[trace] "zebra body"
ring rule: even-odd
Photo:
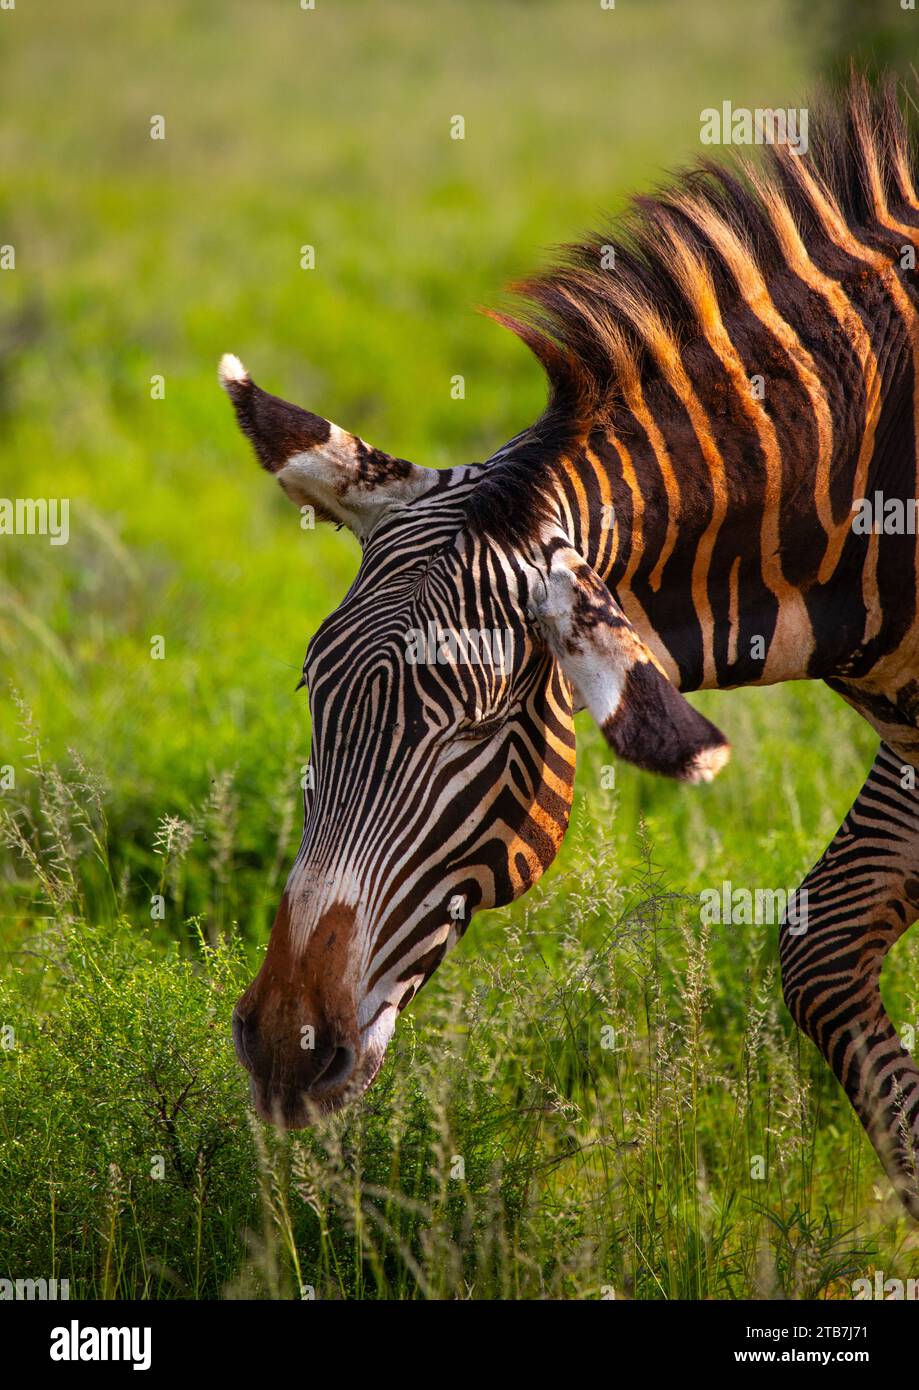
[[[576,760],[572,712],[587,706],[617,753],[642,767],[690,781],[709,780],[727,760],[726,740],[684,700],[684,691],[821,678],[872,723],[883,743],[862,792],[825,854],[807,878],[807,929],[781,925],[783,991],[793,1017],[833,1067],[907,1208],[919,1219],[919,1072],[883,1009],[878,982],[883,955],[919,914],[919,628],[915,515],[919,429],[919,211],[914,164],[894,91],[853,80],[846,98],[820,114],[807,158],[777,145],[767,172],[704,167],[635,209],[608,270],[598,242],[570,248],[559,265],[525,285],[517,318],[499,315],[539,356],[551,385],[546,414],[482,465],[431,472],[390,456],[257,388],[236,359],[225,359],[221,376],[260,458],[294,500],[354,529],[365,551],[353,589],[312,640],[304,670],[311,694],[315,788],[307,792],[305,836],[284,895],[262,972],[239,1004],[233,1028],[261,1113],[292,1125],[307,1122],[312,1106],[334,1107],[374,1079],[396,1018],[479,908],[506,903],[527,889],[552,861],[566,829]],[[446,665],[405,660],[405,631],[436,629],[507,633],[508,661]]]

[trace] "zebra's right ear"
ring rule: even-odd
[[[386,507],[407,503],[431,487],[431,472],[402,459],[392,457],[328,421],[263,390],[252,380],[239,358],[227,353],[220,361],[219,378],[234,407],[240,429],[248,437],[263,468],[276,476],[283,490],[298,507],[311,506],[319,519],[346,525],[360,537],[365,538]]]
[[[579,699],[579,707],[588,707],[615,753],[639,767],[689,782],[710,781],[729,758],[729,745],[718,729],[690,705],[666,676],[596,572],[566,543],[551,551],[547,569],[541,570],[531,614]]]

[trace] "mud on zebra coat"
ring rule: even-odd
[[[575,768],[574,711],[588,707],[616,754],[642,768],[693,782],[711,779],[729,756],[725,738],[685,700],[685,691],[820,678],[865,716],[882,740],[862,792],[807,880],[807,930],[780,929],[784,996],[793,1017],[834,1070],[908,1210],[919,1219],[919,1072],[884,1010],[878,983],[883,956],[919,913],[919,659],[916,535],[853,527],[853,508],[876,493],[908,506],[917,494],[919,322],[917,162],[893,86],[853,79],[846,94],[812,113],[808,154],[775,145],[764,166],[700,164],[656,197],[638,199],[616,233],[567,248],[550,270],[518,287],[518,310],[499,317],[543,362],[551,390],[544,415],[482,464],[433,471],[387,455],[331,423],[263,391],[232,355],[221,362],[221,379],[260,461],[295,503],[355,532],[364,554],[351,590],[310,641],[304,666],[312,717],[312,788],[306,792],[304,837],[281,900],[262,969],[235,1009],[234,1036],[261,1115],[295,1127],[359,1094],[376,1076],[396,1019],[479,909],[506,904],[529,888],[551,863],[567,827]],[[511,632],[510,663],[407,663],[405,632],[440,627]]]

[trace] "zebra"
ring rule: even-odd
[[[222,358],[219,376],[258,459],[296,506],[355,533],[363,553],[351,590],[309,641],[301,683],[308,685],[313,737],[302,842],[282,895],[261,969],[234,1009],[233,1034],[257,1113],[281,1126],[302,1127],[360,1094],[376,1077],[398,1017],[480,910],[506,905],[532,886],[552,862],[568,826],[575,767],[574,713],[587,708],[618,758],[688,783],[709,782],[729,758],[728,739],[685,699],[690,691],[819,678],[864,716],[881,741],[863,788],[826,851],[804,880],[806,924],[779,926],[783,996],[793,1019],[833,1069],[910,1215],[919,1219],[919,1072],[883,1006],[878,982],[884,955],[919,915],[919,629],[916,529],[885,524],[917,498],[919,324],[917,163],[893,80],[853,78],[812,112],[807,153],[776,143],[761,163],[701,161],[652,196],[636,198],[612,235],[563,248],[549,267],[514,287],[516,309],[491,312],[539,358],[549,383],[545,413],[483,463],[434,470],[389,455],[336,425],[262,390],[234,355]],[[508,661],[406,660],[406,632],[505,632]],[[884,525],[854,524],[873,498],[884,498]]]

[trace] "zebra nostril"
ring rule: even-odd
[[[246,1042],[252,1040],[253,1029],[251,1016],[243,1018],[235,1008],[232,1015],[232,1035],[237,1056],[242,1065],[251,1071],[252,1067],[251,1058],[247,1050]]]
[[[355,1068],[356,1060],[356,1051],[346,1044],[339,1044],[332,1052],[327,1063],[320,1069],[310,1082],[308,1088],[309,1093],[320,1094],[343,1085],[349,1080]]]

